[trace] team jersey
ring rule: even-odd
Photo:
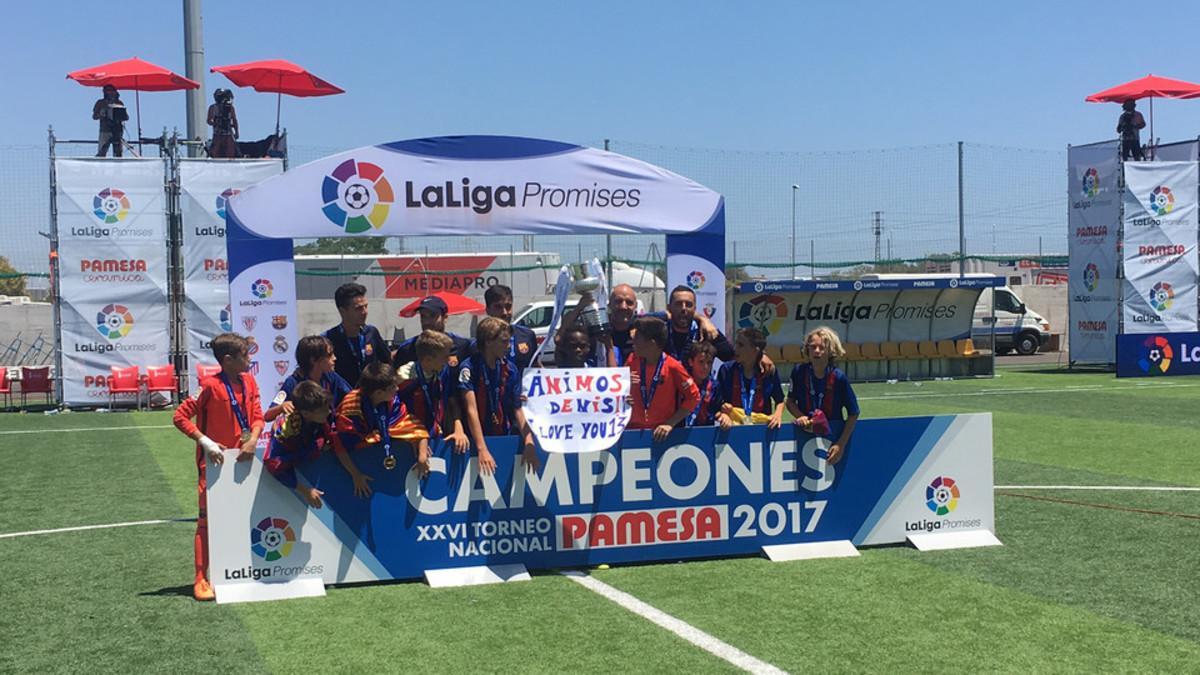
[[[520,371],[516,363],[510,358],[500,359],[490,368],[485,365],[482,355],[475,353],[459,366],[458,391],[463,392],[470,391],[474,393],[476,410],[485,436],[500,436],[512,433],[516,410],[519,405]]]
[[[297,487],[296,466],[316,459],[326,447],[332,444],[332,428],[330,424],[314,424],[303,419],[298,411],[291,414],[278,417],[272,427],[271,438],[263,457],[264,465],[267,471],[286,486],[293,489]]]
[[[236,448],[240,446],[243,429],[233,410],[224,380],[220,375],[205,378],[200,381],[200,390],[196,396],[184,400],[175,411],[173,421],[176,427],[189,437],[197,431],[211,439],[223,448]],[[239,377],[241,384],[241,392],[234,391],[235,397],[246,418],[251,432],[261,432],[264,425],[263,412],[258,388],[255,379],[248,373],[241,373]]]
[[[324,390],[329,393],[335,410],[352,388],[335,370],[334,372],[322,373],[319,383]],[[297,385],[309,379],[298,371],[294,371],[282,384],[280,390],[272,401],[272,406],[276,406],[293,399],[293,393]]]
[[[325,331],[324,336],[332,342],[335,358],[335,370],[350,387],[355,387],[364,367],[373,362],[390,363],[390,353],[383,338],[374,326],[364,325],[356,336],[347,336],[341,324]]]
[[[685,420],[687,426],[711,426],[714,422],[715,415],[720,409],[721,399],[717,390],[717,381],[715,376],[710,372],[709,376],[702,381],[696,382],[699,393],[699,402]]]
[[[741,365],[735,361],[722,364],[717,377],[719,394],[722,404],[726,403],[744,410],[746,414],[757,413],[772,414],[776,405],[784,402],[783,392],[777,370],[768,375],[760,371],[752,377],[746,377]]]
[[[791,386],[789,397],[805,415],[818,408],[823,409],[830,426],[830,436],[835,438],[841,432],[847,416],[858,416],[860,412],[856,396],[845,374],[838,368],[828,367],[824,377],[816,378],[811,364],[801,364],[794,367],[790,376]]]
[[[469,356],[472,350],[472,340],[453,333],[445,333],[451,338],[453,345],[450,357],[449,367],[454,369]],[[392,364],[398,371],[402,366],[417,361],[415,343],[416,337],[407,340],[398,345]]]
[[[411,415],[430,433],[439,436],[445,435],[447,426],[447,416],[450,394],[458,390],[452,369],[446,365],[439,373],[431,374],[420,372],[420,366],[415,360],[399,367],[396,372],[399,383],[398,397],[403,403]]]
[[[377,419],[381,417],[386,420],[389,439],[396,440],[411,441],[428,438],[429,434],[419,421],[409,414],[398,396],[372,410],[368,399],[361,395],[361,390],[353,389],[343,400],[338,408],[334,440],[334,450],[338,453],[361,449],[378,444],[383,440]]]
[[[626,365],[641,378],[640,384],[632,388],[633,403],[632,414],[628,429],[652,429],[667,422],[681,407],[692,411],[700,401],[699,390],[688,372],[680,362],[664,352],[657,364],[650,364],[635,354],[630,355]]]

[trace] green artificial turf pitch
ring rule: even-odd
[[[1195,671],[1200,661],[1200,492],[1035,490],[1001,486],[996,493],[996,528],[1004,547],[923,553],[904,547],[865,549],[861,558],[776,564],[757,557],[591,570],[592,575],[766,662],[792,672],[883,671]],[[415,582],[331,588],[326,598],[225,606],[190,599],[192,522],[181,522],[0,539],[0,672],[404,671],[409,672],[722,672],[736,668],[555,573],[540,573],[529,583],[437,590]],[[1119,381],[1104,374],[1003,370],[991,380],[860,385],[857,389],[865,417],[988,411],[994,413],[996,485],[1200,486],[1200,378]],[[153,519],[188,519],[196,514],[191,444],[171,428],[169,413],[0,414],[0,534]]]

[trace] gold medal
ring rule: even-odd
[[[394,456],[390,455],[384,458],[383,464],[384,468],[390,471],[395,469],[397,463]]]
[[[244,444],[250,440],[251,436],[251,432],[247,429],[243,429],[241,433],[240,439],[242,444]]]

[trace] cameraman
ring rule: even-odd
[[[1145,157],[1141,146],[1139,130],[1145,127],[1146,123],[1141,113],[1136,111],[1136,103],[1133,99],[1123,102],[1123,112],[1120,116],[1116,130],[1120,136],[1122,161],[1132,159],[1139,161],[1144,161]]]
[[[238,123],[235,109],[232,102],[234,94],[228,89],[217,89],[214,93],[215,103],[208,108],[207,122],[213,129],[209,152],[210,157],[217,158],[235,158],[237,154],[236,139],[238,135]]]
[[[99,121],[98,157],[105,157],[111,144],[113,157],[120,158],[123,152],[123,124],[128,118],[128,113],[119,97],[119,93],[113,85],[105,85],[102,90],[104,96],[93,105],[93,119]]]

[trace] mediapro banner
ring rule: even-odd
[[[192,392],[196,386],[195,365],[213,363],[210,341],[217,334],[234,330],[229,297],[225,235],[225,216],[228,200],[249,186],[282,172],[282,162],[278,160],[212,160],[184,159],[179,162],[180,206],[182,214],[182,246],[185,294],[185,319],[187,328],[188,378]]]
[[[1118,335],[1117,348],[1117,377],[1145,377],[1187,375],[1200,375],[1200,332],[1172,333],[1137,334]]]
[[[1190,162],[1130,162],[1125,164],[1126,188],[1124,202],[1124,332],[1134,334],[1197,331],[1197,286],[1200,281],[1200,265],[1197,258],[1198,217],[1197,194],[1200,172],[1196,163]]]
[[[1118,331],[1118,246],[1120,227],[1121,200],[1119,186],[1120,166],[1117,143],[1112,142],[1081,147],[1070,147],[1068,153],[1069,177],[1069,281],[1069,348],[1071,362],[1109,364],[1115,362],[1115,337]]]
[[[772,290],[769,284],[751,284],[735,293],[733,305],[735,329],[756,328],[765,334],[770,345],[802,344],[807,332],[819,326],[829,326],[837,331],[843,342],[860,343],[866,342],[942,340],[970,337],[975,305],[983,287],[951,287],[942,279],[940,285],[931,279],[929,288],[918,286],[901,289],[871,289],[871,282],[848,284],[830,283],[828,289],[804,290]]]
[[[271,583],[316,576],[328,583],[420,578],[426,570],[517,563],[540,569],[615,563],[758,554],[765,545],[842,540],[862,545],[902,542],[911,533],[993,529],[992,423],[990,414],[868,420],[861,422],[841,463],[831,466],[817,453],[829,443],[787,426],[774,433],[761,426],[735,427],[726,433],[711,427],[680,430],[656,444],[648,431],[627,432],[612,450],[577,454],[543,454],[539,471],[525,472],[515,437],[488,439],[498,464],[494,476],[479,475],[476,458],[452,453],[440,442],[435,443],[431,475],[421,480],[407,457],[394,472],[382,469],[382,451],[356,452],[354,462],[374,478],[371,498],[355,498],[351,479],[330,453],[301,468],[302,479],[324,491],[325,506],[314,510],[262,469],[261,461],[208,466],[211,573],[219,597],[229,584]]]
[[[112,367],[137,366],[141,368],[169,363],[170,339],[170,316],[167,303],[166,227],[163,160],[134,158],[119,160],[56,159],[56,163],[59,251],[63,402],[69,405],[104,405],[108,401],[107,386]]]
[[[522,391],[528,395],[522,406],[527,421],[541,448],[552,453],[579,453],[606,450],[617,442],[627,426],[631,413],[627,400],[630,395],[630,373],[628,368],[599,368],[565,369],[527,369],[522,376]]]

